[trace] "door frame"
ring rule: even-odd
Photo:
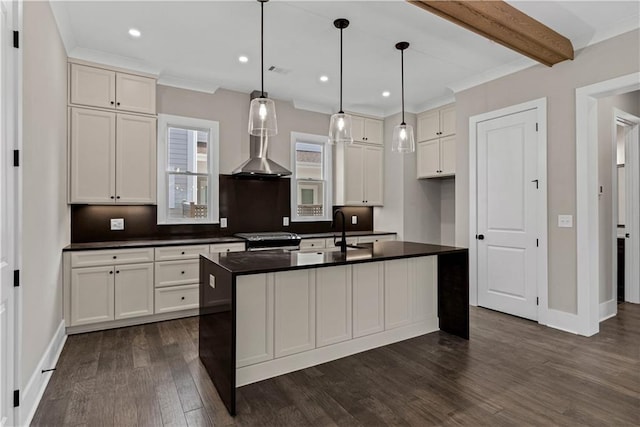
[[[599,218],[598,199],[598,131],[597,127],[598,109],[598,98],[622,94],[640,89],[640,71],[582,87],[576,89],[576,227],[577,271],[577,321],[575,332],[587,336],[591,336],[599,332],[600,315],[599,298],[599,241],[598,222]]]
[[[537,226],[539,238],[539,245],[537,253],[537,291],[539,300],[537,323],[542,324],[547,324],[548,301],[548,243],[547,236],[548,232],[547,223],[547,98],[545,97],[515,105],[469,117],[469,207],[469,303],[474,306],[478,306],[478,253],[476,236],[477,232],[477,125],[481,122],[529,110],[537,110],[538,136],[538,183],[539,187],[537,203],[538,203]]]

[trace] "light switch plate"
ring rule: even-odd
[[[289,217],[283,217],[283,226],[289,226]]]
[[[113,217],[110,221],[110,229],[113,230],[124,230],[124,219],[122,218],[117,218],[113,219]]]
[[[357,215],[352,215],[351,219],[351,223],[354,225],[356,225],[358,223],[358,219]]]
[[[220,218],[220,227],[223,228],[227,228],[227,218]]]
[[[571,215],[558,215],[558,227],[563,228],[572,228],[573,226],[573,216]]]

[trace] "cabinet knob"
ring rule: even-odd
[[[230,252],[230,248],[228,248],[227,247],[226,252]]]
[[[116,196],[116,199],[120,199],[121,197],[120,196]]]
[[[118,270],[117,269],[116,274],[119,274],[121,272]]]
[[[181,254],[184,255],[185,253],[186,252],[182,251]]]
[[[185,272],[186,271],[181,271],[181,275],[182,273],[184,276]]]
[[[113,105],[114,105],[114,101],[111,101],[110,104]]]
[[[182,298],[181,296],[181,300],[185,300],[185,299],[184,295]]]
[[[110,273],[112,276],[113,272],[114,271],[109,271],[109,275]]]
[[[117,256],[115,255],[113,255],[113,259],[117,259]]]
[[[115,196],[110,196],[110,199],[115,199]]]
[[[120,106],[120,102],[116,102],[118,103],[115,105]]]

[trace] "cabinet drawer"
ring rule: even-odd
[[[158,261],[172,260],[191,259],[198,259],[200,253],[208,253],[208,245],[190,245],[188,246],[180,246],[160,247],[155,249],[155,260]]]
[[[199,307],[199,284],[193,284],[191,285],[187,285],[157,288],[155,291],[155,314],[197,308]]]
[[[199,262],[198,258],[193,260],[183,261],[175,261],[155,262],[155,287],[173,286],[198,283],[199,281]]]
[[[209,248],[209,252],[215,253],[220,252],[230,252],[245,251],[245,244],[243,241],[238,243],[232,243],[212,244]]]
[[[358,243],[371,243],[385,241],[392,241],[396,240],[395,235],[372,235],[370,236],[364,236],[358,237]]]
[[[154,261],[153,248],[138,248],[134,249],[103,250],[97,251],[80,251],[71,253],[71,267],[105,266],[107,265],[152,262]]]
[[[326,244],[325,239],[302,239],[300,245],[300,249],[319,248],[325,248]]]

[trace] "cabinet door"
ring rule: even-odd
[[[275,357],[281,357],[297,353],[315,348],[315,269],[288,271],[275,274]]]
[[[398,259],[400,260],[386,261],[384,266],[385,274],[385,330],[392,329],[410,324],[412,320],[412,285],[410,281],[408,259]]]
[[[449,137],[443,138],[440,141],[440,176],[450,175],[454,175],[456,167],[456,140],[454,135]]]
[[[364,122],[365,124],[365,142],[372,144],[376,144],[383,145],[383,122],[380,120],[365,118]]]
[[[440,109],[440,137],[452,135],[456,133],[456,114],[455,105],[454,105]]]
[[[413,289],[412,292],[413,296],[412,319],[413,322],[419,322],[437,318],[437,256],[430,256],[428,257],[412,258],[408,260],[409,264],[410,280]]]
[[[156,203],[156,119],[148,117],[117,114],[116,176],[116,199],[118,203]]]
[[[151,114],[155,114],[156,110],[156,79],[123,73],[116,73],[116,108],[119,110]]]
[[[417,146],[417,178],[424,178],[438,176],[438,172],[440,163],[439,140],[435,139],[430,141],[418,143]]]
[[[365,118],[358,116],[351,115],[352,121],[352,136],[354,141],[359,142],[364,142],[365,136]]]
[[[71,269],[71,326],[75,326],[94,323],[114,320],[114,266],[108,266],[104,267],[92,267]]]
[[[274,355],[274,344],[273,340],[274,326],[274,274],[257,274],[256,275],[238,276],[236,284],[236,319],[237,323],[236,340],[236,366],[241,367],[273,359]]]
[[[316,315],[317,322],[316,329],[317,333],[316,337],[317,347],[333,344],[351,339],[352,335],[352,302],[351,269],[349,265],[329,268],[318,268],[316,274]]]
[[[418,141],[424,141],[433,139],[439,137],[440,125],[439,113],[438,110],[432,110],[418,115],[417,122],[417,137]]]
[[[384,329],[384,273],[383,262],[356,264],[352,265],[353,277],[353,338],[359,337],[383,331]]]
[[[116,90],[116,81],[115,72],[103,69],[75,64],[70,64],[70,103],[105,108],[115,108]]]
[[[115,147],[116,135],[116,117],[115,113],[79,108],[71,108],[70,129],[70,203],[93,203],[110,204],[115,202],[115,163],[116,151]]]
[[[153,263],[147,263],[145,264],[115,265],[115,319],[121,319],[154,314],[154,300]]]
[[[345,179],[344,186],[345,196],[344,205],[360,205],[364,204],[364,172],[363,168],[364,164],[364,150],[363,145],[353,144],[345,146],[345,168],[344,175]]]
[[[384,168],[383,164],[384,158],[383,147],[364,147],[364,168],[365,204],[372,206],[383,206]]]

